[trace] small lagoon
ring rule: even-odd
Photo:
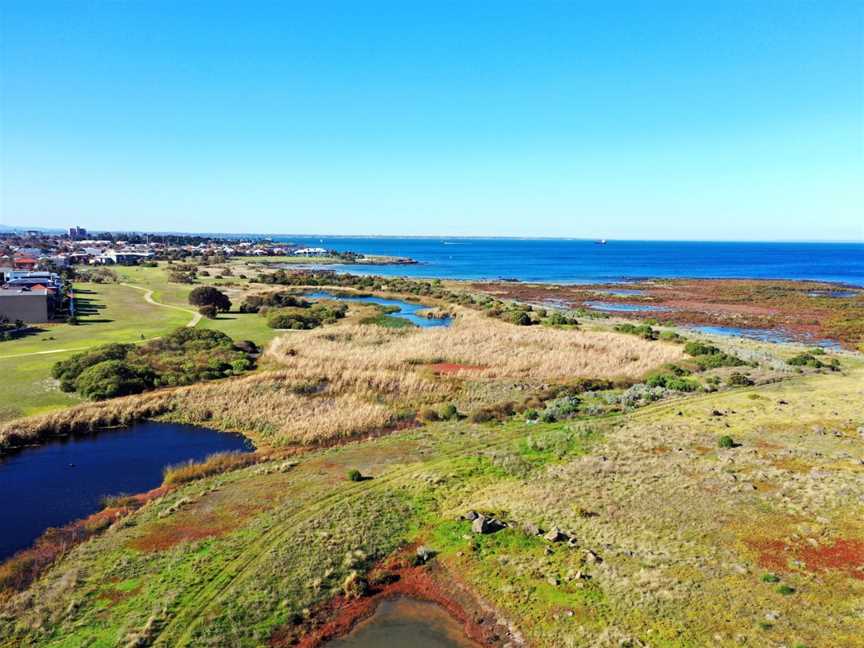
[[[453,319],[449,317],[439,318],[429,318],[423,315],[418,315],[419,311],[428,310],[426,306],[400,300],[379,298],[372,296],[338,295],[322,291],[304,294],[304,296],[311,299],[328,299],[372,303],[400,309],[388,315],[406,320],[419,327],[427,328],[449,326]]]
[[[672,310],[667,307],[647,304],[634,304],[612,303],[597,301],[585,301],[584,305],[594,310],[613,312],[660,312]]]
[[[161,485],[164,467],[190,460],[199,461],[214,453],[229,451],[252,451],[251,444],[242,436],[194,426],[156,422],[142,422],[123,429],[109,430],[88,436],[72,437],[21,450],[0,460],[0,503],[5,519],[0,536],[0,561],[29,546],[49,527],[61,526],[101,510],[101,499],[107,495],[145,492]]]
[[[721,326],[694,326],[689,329],[704,334],[746,338],[763,342],[787,344],[794,343],[829,349],[841,350],[843,346],[834,340],[824,339],[815,340],[809,339],[798,339],[780,330],[774,329],[757,329]]]
[[[333,640],[325,644],[325,648],[380,648],[385,645],[389,648],[470,648],[478,645],[467,638],[461,625],[441,607],[436,604],[403,597],[381,601],[371,618],[362,622],[347,635]]]

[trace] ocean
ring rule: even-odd
[[[829,281],[864,287],[864,243],[673,242],[667,241],[609,241],[604,245],[593,241],[558,239],[349,237],[283,236],[274,239],[344,251],[410,257],[418,261],[418,265],[373,266],[363,265],[339,265],[338,270],[373,274],[474,280],[516,279],[529,282],[562,283],[623,282],[653,278],[762,278]]]

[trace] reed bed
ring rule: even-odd
[[[63,411],[16,421],[0,426],[0,452],[55,436],[85,433],[105,427],[127,425],[138,420],[160,416],[170,420],[240,432],[252,438],[259,447],[320,444],[375,432],[394,426],[420,408],[458,397],[461,386],[453,374],[483,381],[516,380],[539,384],[583,378],[634,380],[660,365],[681,359],[681,347],[616,333],[515,326],[461,308],[451,328],[395,329],[348,323],[306,332],[285,335],[273,341],[267,355],[279,368],[243,377],[80,405]],[[452,363],[446,376],[438,376],[424,364]]]
[[[347,324],[336,329],[315,331],[298,343],[297,338],[283,337],[275,340],[269,351],[269,356],[295,371],[320,371],[337,365],[347,371],[377,371],[389,376],[391,372],[404,373],[406,368],[429,362],[444,362],[471,367],[471,375],[489,379],[505,378],[552,381],[576,378],[637,379],[663,363],[679,361],[683,355],[680,346],[649,341],[616,333],[569,330],[538,326],[526,327],[515,326],[462,309],[452,327],[444,328],[398,330]]]

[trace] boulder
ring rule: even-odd
[[[471,510],[469,512],[465,514],[464,518],[469,521],[473,521],[477,519],[477,518],[481,515],[476,512],[477,511]]]
[[[559,527],[553,526],[548,533],[546,533],[544,537],[547,541],[552,542],[558,542],[563,541],[568,539],[567,534],[562,531]]]
[[[522,527],[523,532],[529,536],[538,536],[543,533],[541,528],[537,525],[529,522],[530,523],[525,523]]]
[[[506,526],[503,522],[494,518],[485,516],[481,514],[474,519],[472,523],[472,532],[479,534],[487,534],[494,533],[502,529]]]

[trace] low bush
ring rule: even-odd
[[[828,363],[824,363],[819,359],[815,357],[812,353],[801,353],[787,360],[787,364],[791,366],[817,368],[815,369],[828,368],[832,370],[838,370],[840,365],[839,362],[836,358],[831,358]]]
[[[493,421],[503,421],[512,416],[516,413],[516,407],[514,402],[507,402],[481,407],[473,411],[469,416],[469,420],[474,423],[481,423]]]
[[[440,420],[439,413],[435,410],[429,407],[421,409],[418,414],[418,419],[424,422],[434,422]]]
[[[685,353],[692,356],[699,356],[719,354],[721,352],[719,348],[701,341],[690,341],[685,344],[684,349]]]
[[[363,477],[361,473],[358,469],[350,469],[347,474],[347,478],[349,481],[356,482],[362,481]]]
[[[721,352],[704,355],[700,355],[696,358],[696,362],[700,369],[705,370],[716,368],[742,366],[746,363],[736,356]]]
[[[440,413],[440,418],[443,420],[454,420],[460,418],[460,415],[456,406],[452,403],[444,406]]]
[[[739,372],[733,372],[727,379],[727,385],[732,386],[750,386],[754,385],[754,381],[748,376]]]
[[[735,448],[736,444],[731,436],[725,435],[719,438],[718,443],[719,448]]]
[[[692,392],[698,390],[699,386],[698,382],[692,379],[686,378],[670,373],[658,373],[650,376],[646,381],[647,387],[661,387],[672,391],[687,392]]]
[[[657,340],[660,336],[659,332],[654,329],[649,325],[645,324],[637,325],[626,323],[614,327],[614,331],[635,335],[647,340]]]
[[[75,382],[75,389],[81,396],[94,400],[99,400],[138,393],[152,387],[156,376],[149,367],[130,364],[122,360],[106,360],[85,369],[77,378]]]

